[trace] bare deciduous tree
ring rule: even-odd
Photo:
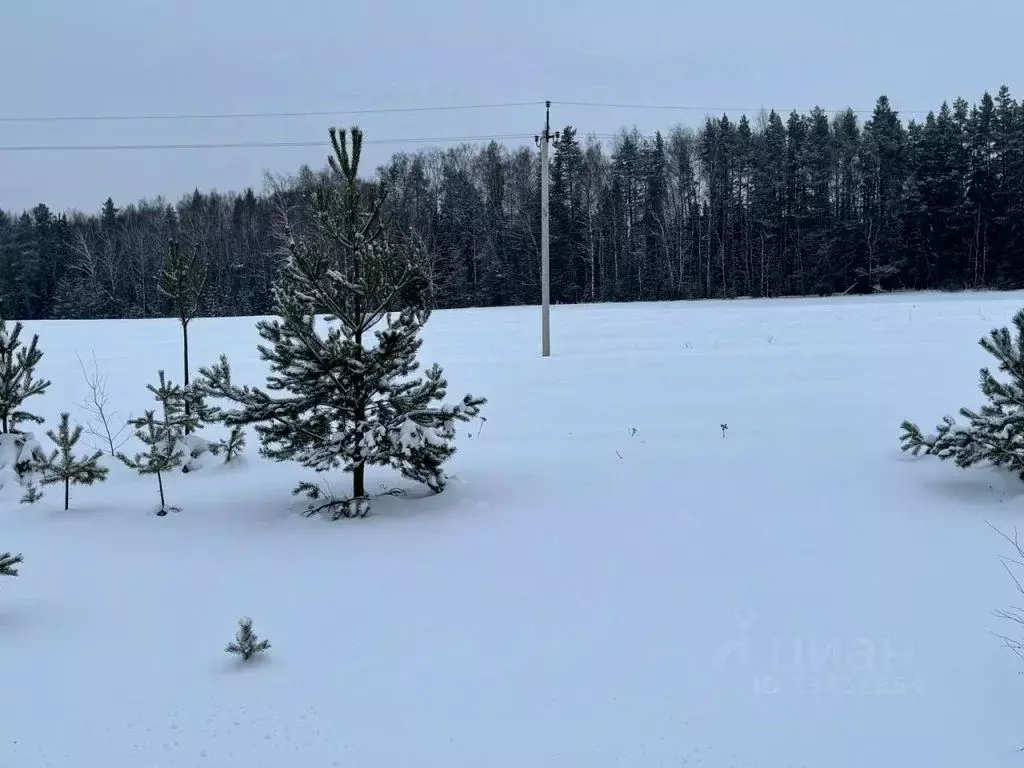
[[[1003,566],[1019,594],[1024,595],[1024,585],[1011,568],[1013,566],[1024,568],[1024,546],[1020,543],[1016,527],[1012,537],[989,523],[987,524],[1014,548],[1017,557],[1001,556]],[[1015,606],[993,612],[997,617],[1008,620],[1024,627],[1024,608]],[[997,634],[1007,647],[1019,656],[1024,659],[1024,640],[1017,638]]]
[[[87,370],[80,356],[76,354],[88,389],[88,397],[76,404],[93,418],[85,424],[85,432],[99,442],[90,446],[108,453],[112,456],[116,456],[118,452],[130,438],[129,423],[131,415],[126,419],[120,418],[118,413],[109,409],[109,396],[107,390],[107,376],[101,373],[94,352],[92,358],[92,372]]]

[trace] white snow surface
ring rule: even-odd
[[[976,341],[1024,305],[1024,294],[970,293],[846,298],[553,307],[551,358],[539,357],[539,308],[438,311],[427,326],[422,363],[441,362],[455,402],[466,392],[489,397],[484,424],[461,425],[448,489],[438,496],[384,468],[370,473],[369,489],[405,488],[407,496],[379,498],[366,520],[307,519],[291,489],[300,480],[327,476],[259,458],[254,432],[238,466],[213,459],[196,472],[166,477],[167,502],[183,510],[158,519],[156,478],[138,476],[115,462],[107,483],[72,490],[70,512],[55,486],[34,506],[20,505],[14,482],[0,494],[0,550],[25,554],[18,578],[0,578],[0,765],[22,768],[220,768],[658,766],[856,767],[1020,765],[1024,665],[996,636],[1022,630],[993,615],[1018,597],[999,557],[1014,552],[987,523],[1011,533],[1024,508],[1024,485],[1004,472],[906,456],[899,451],[898,424],[906,417],[930,431],[943,415],[982,404],[976,372],[990,361]],[[95,351],[118,411],[142,413],[158,368],[179,380],[180,334],[175,321],[27,322],[45,354],[39,373],[55,383],[30,405],[53,428],[66,407],[80,423],[86,389],[74,357]],[[264,385],[254,318],[196,320],[189,330],[194,368],[228,354],[236,383]],[[247,665],[223,650],[246,614],[272,649]]]

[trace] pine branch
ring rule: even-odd
[[[945,416],[932,435],[924,435],[917,425],[905,420],[901,425],[901,449],[914,455],[932,455],[942,460],[952,460],[959,467],[967,469],[981,462],[987,462],[995,466],[1010,466],[1024,482],[1024,309],[1013,317],[1018,336],[1014,339],[1007,328],[994,329],[988,337],[980,340],[980,345],[999,361],[999,370],[1011,377],[1007,382],[997,380],[987,367],[979,371],[980,387],[989,402],[976,411],[964,407],[958,411],[967,421],[967,426],[959,426],[953,417]]]
[[[226,356],[222,355],[218,364],[208,368],[201,368],[199,372],[204,378],[204,391],[213,396],[227,399],[241,406],[240,409],[223,412],[221,417],[225,424],[231,426],[246,426],[269,421],[277,423],[284,428],[294,429],[310,440],[320,441],[323,436],[294,421],[308,406],[306,399],[299,397],[275,400],[259,389],[247,386],[238,387],[231,383],[230,368]]]
[[[303,480],[292,490],[292,495],[302,495],[313,501],[324,500],[319,504],[311,504],[307,506],[306,517],[312,517],[318,514],[329,513],[333,520],[363,518],[368,516],[370,510],[369,499],[364,497],[340,499],[329,493],[325,493],[324,489],[320,486]]]
[[[0,554],[0,576],[18,577],[19,573],[17,566],[23,563],[23,557],[21,554],[13,555],[9,552]]]

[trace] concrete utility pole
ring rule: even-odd
[[[552,136],[550,129],[550,103],[549,99],[546,103],[545,125],[541,136],[535,136],[535,141],[540,147],[541,171],[541,198],[542,284],[542,357],[550,356],[550,266],[549,243],[549,177],[548,144],[553,137],[556,141],[559,137],[559,131]]]

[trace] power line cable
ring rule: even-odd
[[[579,101],[552,101],[552,105],[565,106],[618,109],[653,110],[670,111],[697,111],[707,113],[737,112],[748,113],[758,113],[771,107],[721,107],[686,105],[638,104]],[[850,111],[856,114],[872,114],[875,109],[822,109],[823,112],[830,114],[840,114]],[[894,110],[900,113],[907,114],[927,114],[930,110]],[[778,114],[787,114],[794,111],[798,112],[810,112],[810,110],[793,109],[785,110],[775,109]]]
[[[216,113],[123,114],[117,115],[0,115],[0,123],[104,122],[218,120],[270,119],[414,113],[462,111],[543,106],[545,102],[540,100],[485,103],[325,110]],[[736,112],[756,113],[771,107],[734,107],[603,102],[596,101],[552,101],[553,105],[596,108],[702,112],[707,113]],[[927,114],[930,110],[897,110],[906,114]],[[838,114],[846,112],[847,108],[837,109],[823,109],[825,113]],[[871,114],[874,109],[855,109],[848,110],[858,114]],[[787,110],[775,109],[780,113],[808,111],[794,108]]]
[[[247,148],[274,148],[327,146],[327,142],[323,140],[312,141],[306,140],[284,140],[282,141],[263,141],[210,143],[103,144],[77,145],[0,145],[0,152],[25,152],[48,151],[52,152],[75,151],[130,151],[153,150],[179,151],[186,150],[213,150]],[[390,145],[401,144],[471,142],[517,140],[524,140],[532,138],[532,133],[484,135],[374,139],[365,140],[364,144],[369,145],[373,144]]]
[[[543,106],[544,101],[523,101],[496,103],[443,105],[411,107],[366,108],[344,110],[291,111],[229,113],[187,113],[153,114],[35,116],[20,116],[0,115],[0,122],[7,123],[88,122],[165,121],[208,120],[230,120],[341,116],[401,113],[436,112],[493,109],[534,106]]]

